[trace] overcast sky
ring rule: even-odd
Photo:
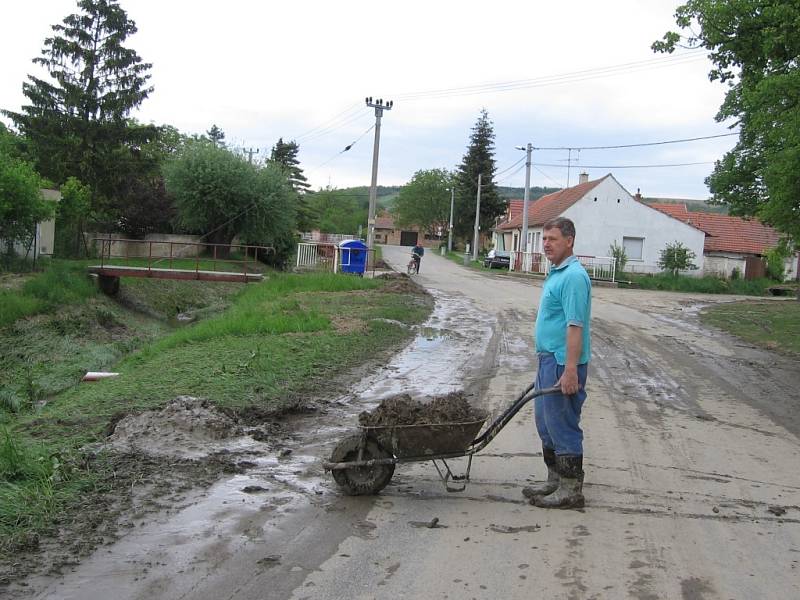
[[[371,172],[374,112],[363,104],[365,96],[395,100],[394,108],[383,117],[378,181],[382,185],[402,185],[419,169],[455,167],[461,161],[480,110],[486,108],[495,128],[499,185],[524,186],[524,162],[509,169],[525,155],[514,147],[530,142],[537,147],[589,147],[655,142],[730,133],[726,125],[713,120],[726,88],[708,81],[709,62],[702,50],[674,56],[653,54],[649,45],[675,26],[673,14],[679,0],[631,0],[536,2],[448,0],[388,2],[341,0],[248,1],[124,0],[120,3],[140,30],[127,42],[151,67],[153,92],[134,115],[139,121],[173,125],[185,133],[204,133],[213,123],[222,128],[230,145],[258,149],[262,159],[279,137],[298,140],[302,165],[313,187],[369,185]],[[572,186],[583,169],[594,179],[611,172],[632,194],[639,188],[644,196],[698,198],[709,196],[704,181],[717,159],[736,142],[736,137],[626,149],[534,151],[531,185]],[[0,107],[17,111],[25,100],[21,90],[27,74],[42,74],[30,60],[39,54],[51,26],[77,10],[75,0],[32,0],[5,5],[0,48]],[[631,165],[665,165],[699,162],[707,164],[677,167],[622,168]],[[340,152],[355,140],[352,150]]]

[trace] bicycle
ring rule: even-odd
[[[418,273],[418,263],[417,261],[419,257],[416,253],[412,253],[412,257],[407,266],[407,274],[411,275]]]

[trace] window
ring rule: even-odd
[[[623,247],[628,260],[641,261],[643,256],[643,248],[644,238],[623,237]]]

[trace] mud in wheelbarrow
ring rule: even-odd
[[[489,415],[478,416],[466,422],[375,426],[361,426],[358,432],[344,439],[336,446],[329,461],[324,463],[324,468],[331,471],[334,479],[341,489],[348,495],[365,495],[377,493],[391,481],[396,463],[432,461],[447,491],[463,491],[469,479],[472,455],[484,448],[528,401],[537,396],[561,391],[556,387],[536,391],[532,384],[498,417],[478,436]],[[455,475],[446,460],[459,457],[468,457],[466,472],[461,475]]]

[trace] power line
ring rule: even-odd
[[[566,73],[527,79],[496,82],[457,87],[428,90],[403,94],[394,94],[398,99],[408,101],[429,98],[442,98],[530,88],[569,83],[599,78],[688,63],[705,59],[705,53],[690,52],[676,55],[675,54],[639,61]]]
[[[308,171],[309,173],[313,172],[329,163],[339,156],[345,152],[349,151],[354,145],[375,127],[375,123],[366,130],[355,140],[349,144],[343,149],[324,162]]]
[[[524,156],[517,161],[508,167],[495,173],[494,176],[496,177],[510,170],[521,163],[525,158]]]
[[[556,185],[559,189],[563,189],[562,184],[554,179],[536,166],[532,164],[532,167],[551,181],[556,184]]]
[[[703,161],[701,162],[678,163],[670,164],[660,164],[638,165],[585,165],[577,164],[576,167],[585,168],[608,169],[644,168],[678,167],[700,165],[714,164],[714,161]],[[542,163],[535,163],[539,166],[565,168],[569,168],[569,165],[565,165]]]
[[[347,113],[353,112],[355,108],[360,108],[360,103],[354,103],[327,121],[320,125],[316,126],[291,139],[297,141],[310,135],[321,129],[328,127],[338,119]]]
[[[350,116],[330,127],[324,129],[303,140],[303,143],[306,144],[312,141],[330,134],[351,124],[355,123],[364,119],[366,115],[362,112],[359,112]]]
[[[728,133],[691,138],[653,142],[632,144],[603,146],[583,147],[534,147],[533,150],[591,150],[614,149],[628,148],[661,145],[677,143],[681,143],[718,138],[739,135],[739,132]]]
[[[671,54],[645,60],[534,78],[487,83],[398,94],[393,94],[397,100],[417,100],[427,98],[443,98],[514,90],[570,83],[657,68],[672,66],[705,59],[705,53],[699,50],[676,54]],[[333,117],[322,123],[293,138],[296,141],[305,143],[332,133],[352,122],[352,116],[363,115],[359,110],[360,104],[354,103]]]
[[[512,173],[496,181],[496,185],[497,184],[501,183],[510,179],[516,175],[523,170],[526,166],[527,165],[523,164],[516,170]],[[522,160],[526,160],[526,155],[525,157],[524,155]]]

